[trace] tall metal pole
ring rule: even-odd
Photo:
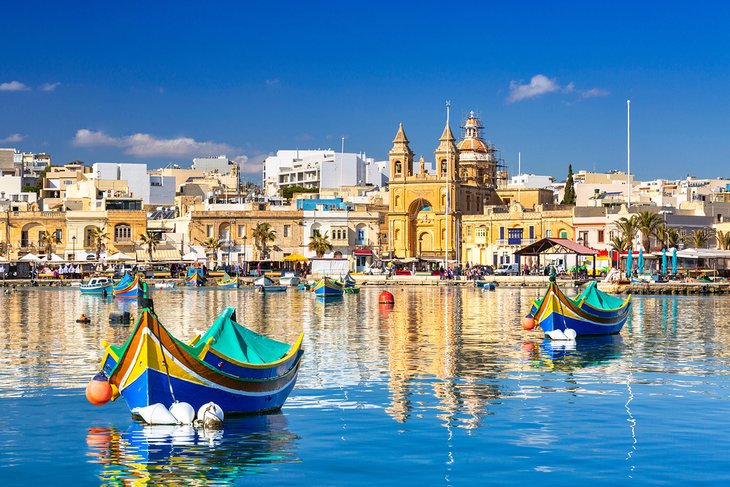
[[[447,143],[446,179],[445,216],[445,226],[446,224],[445,235],[446,239],[445,244],[444,271],[448,271],[449,238],[449,229],[450,225],[449,218],[450,194],[449,190],[450,162],[450,148],[448,140]],[[450,114],[450,101],[446,100],[446,121],[447,127],[449,126]]]
[[[521,185],[520,181],[521,171],[521,152],[518,152],[518,185],[517,190],[518,188],[517,199],[518,203],[521,203],[520,198],[520,191]]]
[[[630,150],[630,100],[627,100],[627,207],[630,207],[631,203],[631,182],[630,169],[631,165]]]

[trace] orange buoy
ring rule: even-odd
[[[535,328],[535,321],[534,317],[529,314],[524,317],[523,317],[521,322],[523,330],[531,330]]]
[[[378,301],[379,304],[383,304],[394,305],[394,295],[391,293],[387,291],[383,291],[379,296]]]
[[[110,401],[113,393],[111,385],[103,372],[99,372],[88,382],[86,389],[86,398],[92,405],[99,406],[103,405]]]

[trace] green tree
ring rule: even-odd
[[[717,245],[719,249],[724,250],[730,250],[730,232],[718,231],[716,236],[717,238]]]
[[[217,252],[222,246],[222,242],[218,239],[214,237],[211,237],[202,243],[206,250],[206,255],[212,254],[217,256]]]
[[[711,235],[710,230],[704,229],[695,229],[692,233],[687,236],[687,242],[691,247],[696,248],[706,248],[709,242]]]
[[[663,224],[663,219],[659,214],[646,211],[641,211],[636,215],[637,221],[636,221],[638,229],[641,233],[642,237],[642,246],[645,251],[649,251],[651,244],[651,238],[657,236],[657,231]]]
[[[633,243],[639,231],[638,218],[634,215],[628,218],[624,217],[620,218],[616,223],[616,225],[620,232],[621,236],[624,240],[627,246],[627,251],[629,248],[633,249]]]
[[[57,232],[43,232],[39,239],[39,246],[45,248],[46,256],[49,260],[54,250],[54,246],[62,242],[58,237]]]
[[[319,189],[313,188],[306,188],[298,185],[296,186],[292,186],[283,188],[282,187],[280,191],[283,198],[287,199],[291,199],[295,193],[317,193]]]
[[[569,166],[565,189],[564,192],[564,197],[561,204],[568,205],[575,205],[576,201],[576,194],[574,185],[573,176],[572,163]]]
[[[161,240],[158,233],[147,230],[146,232],[140,235],[140,239],[141,245],[147,247],[148,256],[150,261],[153,261],[153,254],[154,250],[158,247],[161,242]]]
[[[271,225],[268,223],[260,223],[252,230],[252,237],[254,238],[256,247],[259,252],[259,260],[268,258],[268,243],[276,241],[276,232],[271,229]]]
[[[105,248],[106,242],[109,238],[109,237],[104,228],[99,227],[95,225],[89,232],[90,237],[95,247],[96,251],[96,260],[99,261],[101,251]]]
[[[326,231],[323,236],[318,229],[314,229],[310,237],[310,241],[308,245],[308,249],[316,253],[317,257],[321,257],[328,251],[333,250],[333,245],[329,242],[328,237]]]
[[[668,227],[666,231],[667,235],[667,248],[674,248],[678,247],[679,243],[684,240],[683,234],[675,228]]]

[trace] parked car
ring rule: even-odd
[[[502,264],[494,270],[494,276],[503,275],[507,275],[505,276],[513,275],[515,276],[520,274],[520,267],[518,263],[513,263],[509,264]]]

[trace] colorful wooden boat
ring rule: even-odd
[[[247,414],[274,411],[281,408],[295,384],[303,352],[302,345],[303,333],[292,346],[255,333],[235,322],[235,310],[228,308],[216,321],[205,334],[198,336],[188,344],[179,341],[164,327],[151,309],[143,307],[130,338],[119,348],[103,342],[106,352],[102,360],[102,369],[109,379],[115,393],[114,400],[121,394],[130,409],[161,403],[168,407],[176,400],[189,403],[196,409],[209,401],[216,402],[227,414]]]
[[[238,279],[232,277],[226,273],[224,273],[223,278],[216,280],[216,284],[218,288],[227,289],[234,289],[238,287]]]
[[[185,285],[192,286],[203,286],[205,283],[205,279],[203,275],[203,269],[199,268],[189,267],[187,270],[187,274],[185,280]]]
[[[138,276],[132,277],[126,272],[122,279],[114,285],[112,293],[115,297],[124,298],[137,298],[140,280]]]
[[[256,286],[266,286],[275,285],[274,281],[267,276],[261,276],[256,279],[252,283]]]
[[[108,277],[92,277],[87,282],[80,285],[79,288],[82,294],[104,294],[105,291],[109,295],[111,295],[114,284],[113,280]]]
[[[534,300],[530,314],[545,333],[556,330],[574,329],[577,335],[606,335],[619,333],[628,318],[631,300],[631,294],[625,300],[599,291],[596,286],[595,282],[590,283],[584,292],[576,298],[569,298],[565,296],[555,283],[551,282],[544,297],[540,300]]]
[[[335,297],[343,295],[343,285],[339,282],[335,280],[328,277],[323,277],[315,283],[312,289],[314,293],[317,297]]]

